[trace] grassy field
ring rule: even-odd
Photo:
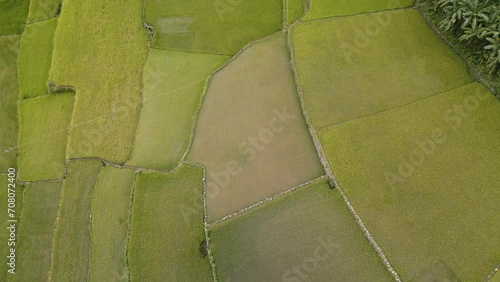
[[[497,229],[500,224],[500,192],[498,188],[500,161],[500,102],[482,86],[472,83],[460,88],[401,107],[321,130],[320,137],[331,166],[340,183],[372,234],[405,281],[424,274],[435,261],[443,261],[457,276],[461,281],[482,281],[500,261],[500,234]]]
[[[64,173],[69,126],[70,126],[73,109],[74,97],[74,93],[66,93],[62,94],[55,94],[19,101],[19,156],[18,160],[19,170],[19,179],[23,181],[33,181],[51,179],[58,179],[64,177]]]
[[[63,188],[61,194],[61,201],[57,219],[56,229],[53,247],[50,277],[50,281],[88,281],[89,277],[89,267],[91,251],[91,206],[92,196],[102,164],[99,160],[77,160],[69,162],[67,177],[64,182]]]
[[[202,190],[202,169],[190,166],[183,166],[174,174],[148,173],[140,173],[137,177],[132,214],[131,230],[129,244],[129,261],[131,281],[164,281],[166,276],[171,281],[212,281],[208,258],[201,256],[200,245],[204,240]]]
[[[7,273],[8,268],[7,264],[10,259],[6,257],[10,254],[10,248],[14,246],[8,246],[10,236],[10,232],[7,228],[11,224],[7,223],[7,219],[13,219],[8,216],[8,189],[7,184],[11,182],[8,181],[8,175],[0,174],[0,182],[4,186],[0,190],[0,201],[4,206],[0,211],[0,221],[1,219],[0,228],[0,238],[1,242],[3,242],[0,246],[0,273],[1,281],[6,281],[8,276],[13,276]],[[19,220],[16,225],[16,236],[19,236],[19,230],[20,218],[21,212],[23,208],[23,191],[21,185],[16,184],[15,188],[15,202],[16,206],[14,207],[15,213],[15,219]],[[18,261],[18,253],[16,253],[16,261]],[[16,245],[20,242],[17,240]],[[14,189],[11,186],[10,189]],[[17,273],[17,266],[16,271]]]
[[[24,208],[22,214],[22,220],[19,231],[17,254],[18,256],[17,271],[16,275],[9,276],[9,281],[44,281],[48,280],[51,262],[52,248],[55,227],[59,206],[62,181],[55,181],[53,182],[40,182],[28,184],[24,187]]]
[[[0,0],[0,36],[3,35],[21,34],[23,32],[28,12],[30,0],[20,0],[16,1],[8,0]]]
[[[118,1],[107,0],[103,1],[93,0],[82,2],[74,0],[66,0],[59,21],[59,27],[55,33],[53,58],[49,80],[58,85],[74,85],[77,90],[72,129],[70,135],[69,157],[99,157],[117,163],[125,163],[130,156],[139,113],[141,92],[141,76],[148,49],[148,37],[142,25],[142,0],[128,1],[126,5]]]
[[[2,130],[0,130],[0,172],[7,172],[8,168],[16,166],[17,142],[18,127],[17,122],[17,96],[18,89],[16,65],[20,38],[19,36],[10,36],[8,37],[0,37],[0,73],[2,74],[0,77],[0,123],[2,126]],[[14,148],[11,150],[7,149]]]
[[[280,34],[267,40],[254,45],[242,53],[221,71],[214,76],[210,84],[198,121],[194,142],[188,157],[190,161],[202,164],[207,170],[208,211],[210,220],[215,220],[249,206],[259,201],[291,188],[321,175],[323,171],[302,115],[292,73],[289,67],[289,58],[286,48],[284,34]]]
[[[304,8],[305,2],[304,0],[286,0],[286,16],[287,24],[289,25],[291,24],[303,16],[304,12]]]
[[[20,84],[19,93],[20,99],[30,98],[48,94],[48,77],[51,63],[53,47],[53,39],[58,20],[55,18],[53,19],[28,25],[25,30],[22,36],[19,52],[18,67],[18,72]]]
[[[343,16],[371,12],[407,7],[412,6],[415,0],[358,0],[354,1],[336,0],[310,0],[310,11],[305,15],[305,20],[310,20],[338,16]]]
[[[338,192],[330,190],[325,180],[321,180],[285,196],[225,222],[214,225],[211,232],[211,240],[220,281],[371,281],[390,281],[391,277],[355,222]]]
[[[229,57],[216,55],[185,53],[153,49],[148,57],[143,76],[143,103],[132,156],[128,164],[144,167],[169,170],[177,166],[186,150],[190,139],[193,123],[208,76],[226,61]]]
[[[128,271],[126,261],[126,252],[130,210],[132,193],[135,171],[128,169],[121,169],[106,167],[101,170],[98,181],[93,193],[92,208],[92,246],[90,266],[90,281],[119,281],[128,276]]]
[[[230,1],[222,0],[210,1],[186,0],[181,2],[177,0],[166,0],[162,1],[146,0],[146,21],[155,27],[155,40],[154,44],[155,48],[183,51],[229,55],[234,54],[248,43],[281,30],[283,23],[283,12],[282,1],[255,0],[251,1]]]
[[[62,3],[62,0],[31,0],[30,2],[27,23],[31,23],[48,20],[56,16],[58,12],[59,8]]]
[[[467,73],[463,62],[429,27],[418,11],[411,9],[402,10],[310,22],[295,25],[291,32],[295,60],[304,94],[306,107],[314,125],[319,128],[343,122],[420,99],[455,88],[471,81]]]

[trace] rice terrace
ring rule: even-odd
[[[18,282],[52,281],[265,282],[337,281],[358,282],[408,281],[415,282],[500,282],[500,0],[5,0],[0,2],[0,281]]]

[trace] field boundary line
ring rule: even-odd
[[[0,35],[0,38],[17,37],[21,37],[22,36],[22,32],[21,34],[14,34]],[[23,32],[24,34],[24,31]]]
[[[48,276],[48,281],[53,281],[52,278],[54,263],[54,253],[55,247],[56,237],[58,230],[60,227],[61,210],[61,206],[63,199],[63,193],[65,189],[64,185],[66,180],[67,172],[68,162],[66,159],[65,166],[65,174],[63,182],[62,180],[60,195],[57,214],[54,226],[54,229],[52,238],[51,255],[51,259],[49,271]]]
[[[360,13],[347,15],[333,16],[329,16],[318,18],[307,20],[301,20],[301,22],[306,23],[311,23],[321,21],[336,19],[339,19],[353,17],[363,15],[368,15],[380,13],[397,11],[406,10],[416,9],[413,4],[412,6],[400,7],[391,9],[387,9],[375,11],[362,12]],[[310,8],[310,6],[308,11],[309,13]]]
[[[88,281],[91,281],[91,270],[93,251],[94,244],[93,223],[93,210],[95,195],[95,189],[99,182],[102,176],[103,169],[102,166],[96,179],[96,182],[94,188],[92,189],[92,193],[90,203],[90,219],[89,223],[90,241],[89,255],[88,268],[88,272],[87,276]]]
[[[146,6],[145,0],[142,0],[142,24],[143,28],[146,32],[146,34],[150,36],[150,40],[148,43],[148,49],[146,57],[144,61],[140,75],[140,96],[137,102],[137,114],[134,133],[132,137],[132,142],[127,161],[125,161],[125,164],[129,162],[133,155],[137,139],[137,133],[141,119],[144,100],[144,72],[146,68],[147,63],[152,50],[152,45],[154,41],[154,28],[152,35],[149,31],[149,25],[146,20],[145,16],[146,10],[145,12]]]
[[[125,256],[126,274],[128,278],[128,281],[131,281],[130,266],[129,247],[130,249],[130,238],[132,223],[132,216],[134,201],[136,187],[137,177],[139,172],[135,171],[134,173],[132,189],[130,201],[129,212],[129,216],[127,222],[127,232],[126,239]]]
[[[35,183],[40,183],[57,182],[61,182],[65,180],[65,176],[64,178],[52,179],[44,179],[32,181],[22,181],[18,179],[17,180],[18,183],[22,185],[27,185]]]
[[[291,40],[290,29],[287,34],[287,47],[291,61],[290,65],[294,74],[294,77],[300,104],[307,125],[317,151],[321,162],[330,181],[334,183],[335,187],[340,193],[351,214],[352,214],[356,222],[359,226],[372,247],[396,282],[400,282],[402,281],[400,277],[376,241],[375,241],[370,232],[356,211],[345,193],[336,179],[328,161],[325,155],[317,134],[313,126],[310,118],[306,110],[306,106],[304,102],[303,93],[300,81],[300,77],[296,68],[295,57]],[[293,24],[299,24],[303,21],[299,21]]]
[[[245,208],[244,208],[237,212],[228,215],[209,224],[210,226],[220,224],[232,218],[237,217],[264,204],[266,204],[278,199],[282,198],[295,191],[305,187],[311,184],[319,182],[328,178],[326,175],[322,175],[322,176],[315,178],[300,184],[285,191],[283,191],[273,196],[269,197],[254,204]]]
[[[483,280],[483,282],[487,282],[491,280],[496,274],[497,276],[499,272],[500,274],[500,264],[498,265],[497,265],[493,271]]]
[[[227,54],[217,53],[205,52],[193,51],[179,50],[171,48],[160,48],[152,46],[151,49],[168,52],[174,52],[191,54],[210,55],[221,56],[225,56],[230,57],[234,55],[232,54]]]
[[[206,169],[202,166],[197,164],[191,163],[183,163],[190,166],[196,167],[202,170],[202,194],[203,216],[203,222],[204,232],[208,258],[212,276],[214,282],[218,282],[217,268],[214,257],[212,251],[210,247],[210,226],[208,223],[208,218],[207,203],[206,199],[207,195],[206,182]]]
[[[328,125],[320,127],[317,127],[317,131],[321,131],[325,129],[333,127],[352,122],[380,114],[386,112],[396,109],[402,108],[410,105],[416,103],[435,97],[458,89],[477,82],[473,80],[464,84],[454,87],[444,91],[439,92],[435,94],[412,101],[399,105],[385,109],[380,110],[372,113],[354,118],[343,122],[335,123]]]

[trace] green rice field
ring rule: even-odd
[[[146,21],[155,28],[154,48],[190,52],[231,55],[236,53],[251,41],[270,35],[280,30],[283,24],[283,7],[282,1],[254,0],[250,1],[233,1],[221,0],[209,1],[187,0],[180,2],[176,0],[165,0],[161,1],[147,0],[145,3]]]
[[[53,48],[53,38],[55,30],[57,26],[58,19],[53,19],[28,25],[25,30],[22,36],[21,43],[19,51],[18,68],[20,87],[19,91],[20,95],[20,99],[31,98],[44,95],[48,93],[48,79],[52,56]],[[34,67],[32,64],[33,60],[38,62]]]
[[[9,36],[7,37],[0,37],[0,72],[3,74],[0,78],[0,121],[2,125],[2,130],[0,130],[0,172],[7,172],[7,168],[16,166],[17,142],[18,127],[17,120],[17,97],[18,87],[16,66],[20,37],[18,36]]]
[[[131,153],[139,110],[139,103],[141,95],[141,75],[147,53],[148,38],[141,22],[141,1],[130,1],[126,6],[111,0],[99,1],[95,0],[83,2],[68,0],[64,2],[65,12],[60,15],[54,39],[54,49],[49,80],[56,85],[72,85],[79,94],[75,102],[68,152],[69,157],[99,157],[122,164],[127,161]],[[86,11],[83,15],[80,11]]]
[[[143,74],[143,100],[141,114],[136,135],[133,153],[129,164],[136,166],[168,170],[175,168],[180,162],[189,144],[196,113],[200,103],[208,77],[230,57],[225,56],[187,53],[153,49],[149,55]]]
[[[129,217],[135,176],[135,171],[130,169],[120,169],[108,167],[104,167],[101,171],[92,196],[92,221],[91,225],[92,235],[92,245],[89,275],[90,275],[89,281],[118,281],[127,276],[128,271],[126,258],[128,229],[129,227],[128,221]]]
[[[478,71],[495,59],[499,40],[495,20],[496,1],[461,0],[432,3],[426,0],[101,0],[0,0],[0,281],[18,282],[143,282],[275,282],[500,282],[500,101],[487,82],[498,80],[494,69],[490,77]],[[449,32],[435,25],[438,20],[457,22]],[[471,37],[464,46],[454,44],[463,33]]]
[[[85,281],[89,279],[89,269],[92,243],[91,234],[92,195],[100,172],[103,164],[97,160],[77,160],[69,162],[67,170],[67,178],[65,179],[61,193],[61,199],[58,213],[55,233],[54,237],[49,281]]]
[[[26,17],[27,16],[30,2],[29,0],[21,0],[17,1],[5,0],[0,0],[0,36],[4,35],[8,35],[21,34],[24,29]]]
[[[500,182],[500,148],[496,142],[500,137],[500,102],[483,87],[475,83],[398,108],[321,130],[320,137],[333,170],[345,191],[362,218],[403,278],[410,281],[430,267],[434,261],[444,261],[461,281],[479,281],[497,265],[500,254],[498,227],[500,223],[500,192],[496,183]],[[462,109],[464,115],[459,115],[456,109]]]
[[[291,28],[290,34],[295,60],[307,110],[315,127],[320,128],[368,115],[430,96],[466,84],[472,80],[467,73],[463,62],[428,26],[424,19],[415,9],[401,10],[308,22],[295,25]]]
[[[414,4],[414,0],[380,0],[376,1],[370,0],[358,0],[354,1],[336,0],[310,0],[310,9],[306,15],[304,20],[310,20],[333,17],[336,16],[344,16],[387,10],[402,8],[411,6]]]
[[[18,256],[22,258],[17,266],[18,270],[17,274],[9,277],[9,281],[28,281],[47,280],[49,276],[52,252],[52,246],[59,207],[62,181],[54,181],[50,182],[42,182],[29,184],[24,187],[24,208],[22,211],[22,219],[19,232]]]
[[[218,265],[219,281],[298,281],[302,280],[319,281],[391,281],[390,275],[366,240],[349,213],[339,193],[330,190],[325,180],[317,181],[278,199],[271,203],[263,205],[238,217],[213,226],[212,232],[214,255]]]
[[[57,16],[60,11],[60,7],[62,4],[62,0],[30,0],[29,11],[27,19],[27,23],[33,23],[48,20],[53,18]]]
[[[157,173],[141,173],[137,176],[131,224],[131,229],[129,245],[130,273],[131,280],[140,281],[160,281],[167,277],[175,281],[212,281],[208,259],[200,253],[200,246],[205,240],[203,223],[202,182],[203,173],[200,168],[189,166],[183,166],[173,174]]]
[[[68,139],[68,135],[73,111],[74,97],[74,93],[65,93],[44,96],[36,98],[19,101],[19,138],[18,142],[20,179],[24,181],[31,181],[63,178],[65,169],[66,149]]]

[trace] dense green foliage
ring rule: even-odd
[[[0,35],[5,35],[20,34],[23,32],[28,12],[30,0],[0,0]]]
[[[489,69],[489,73],[492,74],[500,70],[500,12],[499,1],[492,1],[488,0],[484,1],[474,0],[440,0],[435,3],[433,8],[437,14],[443,18],[439,25],[443,30],[454,34],[470,48],[479,54],[480,63],[485,63]]]

